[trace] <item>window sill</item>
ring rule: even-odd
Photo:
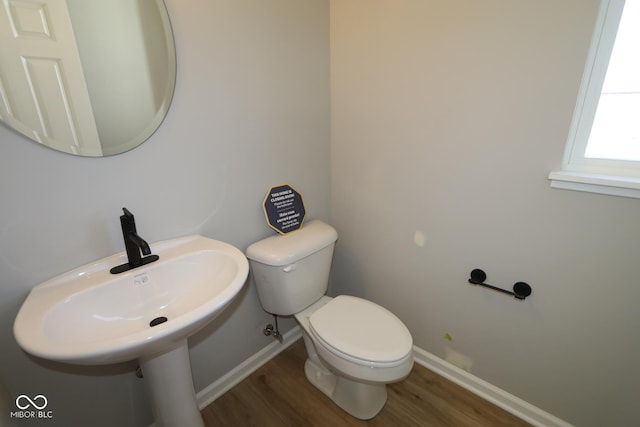
[[[574,172],[561,171],[550,173],[551,187],[562,189],[587,192],[610,195],[633,198],[640,198],[640,178],[635,178]]]

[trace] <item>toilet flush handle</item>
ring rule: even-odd
[[[297,269],[297,264],[293,263],[295,264],[292,264],[288,265],[283,268],[283,271],[287,273],[294,271]]]

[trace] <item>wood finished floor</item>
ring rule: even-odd
[[[525,422],[425,368],[416,364],[408,378],[388,386],[388,400],[381,412],[372,420],[364,421],[353,418],[339,408],[328,398],[308,382],[303,371],[306,353],[301,339],[201,411],[207,427],[231,426],[235,427],[254,426],[259,427],[308,426],[328,427],[345,426],[376,426],[395,427],[406,426],[435,427],[498,427],[502,426],[517,427],[530,425]]]

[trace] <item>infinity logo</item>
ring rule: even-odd
[[[39,410],[46,408],[48,401],[45,396],[40,394],[35,396],[33,399],[23,394],[17,397],[15,402],[17,407],[22,410],[24,410],[32,406]],[[36,402],[40,400],[42,402],[40,405]]]

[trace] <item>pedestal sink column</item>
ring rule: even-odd
[[[144,378],[147,383],[155,420],[155,427],[205,427],[198,407],[193,385],[187,341],[185,338],[177,346],[166,352],[152,357],[144,357],[139,359]]]

